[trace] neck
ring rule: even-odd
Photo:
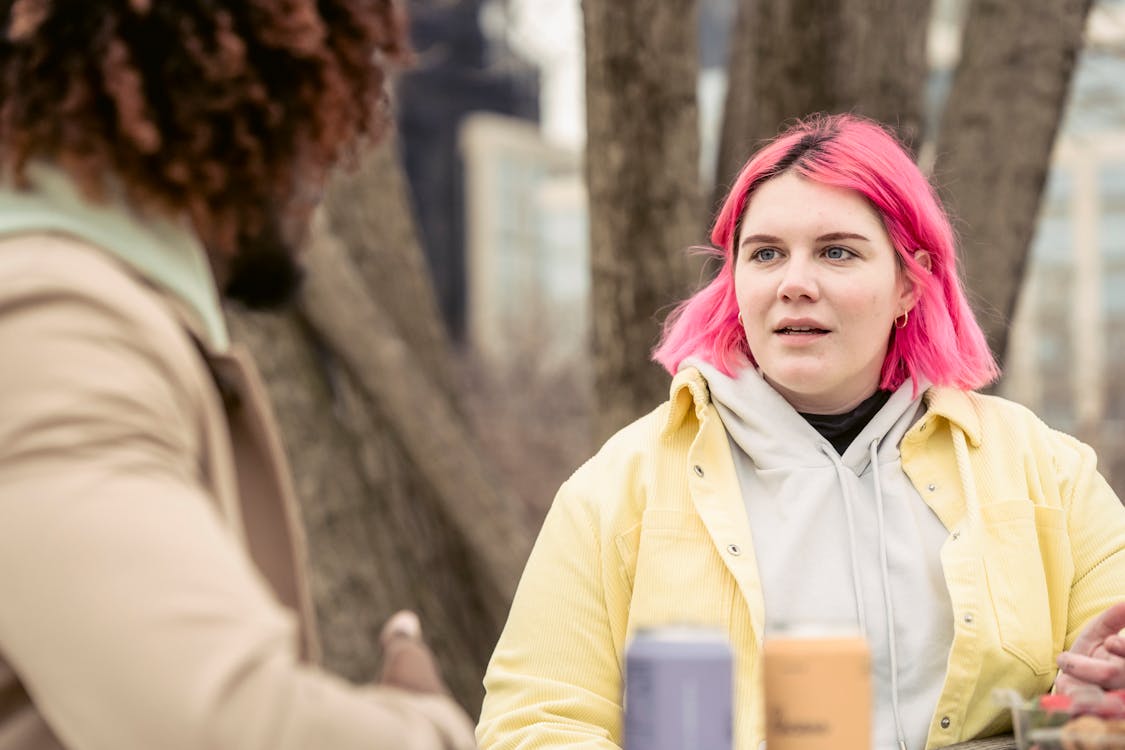
[[[767,378],[764,379],[798,412],[804,414],[829,415],[846,413],[853,410],[874,394],[877,390],[877,384],[855,394],[842,398],[837,394],[802,394],[793,392],[783,388]]]

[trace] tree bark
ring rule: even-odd
[[[971,5],[965,29],[962,54],[938,134],[935,179],[959,228],[964,277],[977,315],[995,355],[1002,361],[1035,226],[1053,144],[1058,131],[1092,0],[1028,0],[1016,4],[998,0],[976,0]]]
[[[417,610],[453,693],[471,713],[480,709],[481,677],[502,625],[533,536],[522,510],[493,476],[458,405],[456,369],[427,279],[392,144],[387,143],[361,160],[355,171],[336,174],[314,223],[305,256],[307,275],[297,309],[283,315],[230,311],[232,333],[252,349],[273,399],[295,478],[309,539],[312,579],[327,667],[357,682],[369,680],[378,672],[377,632],[391,612],[404,607]]]
[[[755,118],[756,100],[751,94],[755,85],[755,30],[757,5],[762,0],[738,0],[735,21],[728,44],[727,87],[718,146],[714,184],[707,219],[709,227],[713,216],[717,214],[728,190],[742,165],[758,144],[757,136],[753,134],[751,128]]]
[[[656,316],[683,297],[692,281],[686,249],[700,240],[699,143],[696,92],[698,73],[696,0],[584,0],[587,120],[586,172],[589,195],[592,280],[592,340],[597,408],[595,431],[599,441],[667,398],[668,376],[649,359],[661,329]]]
[[[319,235],[309,253],[310,274],[301,300],[301,312],[388,421],[387,427],[398,439],[412,466],[437,495],[440,511],[453,523],[466,541],[477,576],[477,587],[496,622],[502,623],[529,546],[526,530],[515,520],[519,515],[474,448],[475,441],[449,399],[420,366],[411,348],[369,290],[363,286],[341,243],[325,233]]]
[[[405,606],[420,612],[426,634],[455,696],[472,711],[480,704],[480,678],[502,621],[484,601],[461,531],[451,522],[390,428],[350,373],[335,361],[296,313],[271,314],[228,311],[233,335],[251,348],[266,382],[284,436],[308,536],[313,589],[327,668],[359,684],[377,676],[380,656],[377,644],[379,629],[391,613]]]
[[[786,122],[816,112],[855,112],[892,126],[906,145],[914,148],[922,131],[926,69],[925,49],[931,0],[741,0],[730,50],[728,87],[713,204],[718,204],[746,158],[763,141],[776,135]]]
[[[364,285],[376,295],[381,308],[385,310],[422,365],[439,386],[452,396],[457,391],[455,366],[449,336],[443,324],[435,292],[423,254],[394,134],[389,134],[380,144],[363,154],[353,169],[337,170],[328,186],[323,207],[329,233],[345,240],[344,245]]]

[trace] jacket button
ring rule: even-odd
[[[967,624],[972,624],[974,619],[972,612],[968,612],[963,615],[963,621]]]
[[[943,729],[947,729],[951,726],[951,721],[949,717],[945,715],[940,721],[940,725]]]
[[[729,544],[727,547],[727,552],[733,556],[739,556],[741,553],[741,549],[739,545],[735,544]]]
[[[693,470],[696,475],[700,477],[704,477],[704,469],[698,464],[693,466]]]
[[[937,488],[936,484],[932,483],[928,484],[927,488],[930,492],[934,492]]]

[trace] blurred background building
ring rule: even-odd
[[[523,41],[533,55],[571,36],[570,47],[553,51],[561,60],[556,70],[548,62],[543,73],[572,85],[580,62],[581,35],[577,25],[577,3],[558,25],[542,17],[542,8],[525,2],[523,30],[512,31],[513,20],[519,26],[519,7],[478,0],[461,3],[420,3],[414,18],[414,40],[423,64],[400,83],[400,120],[405,162],[442,310],[453,337],[490,362],[501,364],[534,351],[544,367],[562,366],[584,352],[587,338],[589,280],[588,229],[580,131],[575,131],[574,111],[561,115],[564,124],[553,134],[538,122],[538,110],[524,99],[540,90],[518,48],[521,35],[547,33],[557,39]],[[703,0],[700,21],[700,74],[701,169],[706,183],[713,179],[724,95],[727,32],[734,19],[734,0]],[[582,98],[581,89],[571,90],[572,102]]]
[[[511,49],[502,33],[486,33],[489,9],[495,4],[482,0],[410,0],[411,42],[418,56],[415,64],[399,80],[396,91],[396,114],[404,165],[410,187],[422,243],[430,267],[440,308],[453,339],[462,340],[466,315],[466,274],[465,177],[458,145],[462,123],[473,112],[494,112],[534,124],[539,120],[539,68]]]
[[[478,112],[465,120],[461,130],[461,151],[465,170],[466,188],[468,280],[468,340],[475,353],[496,364],[531,353],[542,360],[540,366],[560,366],[584,355],[588,323],[587,304],[589,285],[586,195],[578,152],[546,143],[536,125],[508,117]]]

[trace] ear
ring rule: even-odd
[[[932,271],[931,256],[929,252],[924,250],[918,249],[913,254],[913,259],[920,265],[928,271]]]
[[[900,297],[901,315],[912,310],[917,301],[918,293],[916,285],[908,274],[903,273],[902,277],[903,283],[902,293]],[[930,252],[919,249],[914,251],[912,256],[915,262],[922,266],[928,273],[932,269]]]

